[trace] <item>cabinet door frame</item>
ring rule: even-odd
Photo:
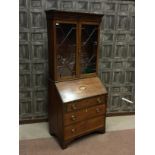
[[[54,32],[53,30],[54,42],[54,49],[53,47],[54,53],[54,73],[56,81],[63,81],[75,79],[81,78],[92,77],[98,76],[98,62],[99,58],[98,57],[99,43],[100,23],[96,22],[82,21],[69,20],[63,19],[65,20],[59,20],[55,19],[54,21],[53,19],[53,24]],[[56,36],[56,23],[73,24],[77,25],[76,26],[76,43],[75,60],[75,76],[69,76],[61,77],[61,79],[58,75],[57,68],[57,53]],[[80,72],[80,62],[81,46],[81,26],[83,25],[94,25],[98,26],[97,35],[97,41],[96,58],[96,72],[92,73],[88,73],[82,74]]]
[[[100,34],[99,36],[100,30],[100,23],[94,22],[88,22],[83,21],[79,22],[79,37],[80,35],[79,40],[79,52],[78,50],[79,54],[78,57],[79,55],[79,63],[78,61],[79,65],[79,77],[82,78],[91,77],[98,76],[98,68],[99,54],[98,56],[99,51],[98,53],[99,47],[99,43],[100,39],[99,41]],[[97,42],[96,57],[96,72],[92,73],[88,73],[82,74],[80,73],[80,69],[81,65],[80,67],[80,61],[81,47],[81,38],[82,28],[81,30],[82,25],[94,25],[98,27],[97,30]]]
[[[55,79],[58,81],[63,81],[72,79],[76,79],[78,76],[78,22],[74,20],[75,21],[67,20],[55,20],[53,21],[54,25],[54,61],[55,75]],[[57,38],[56,29],[56,23],[69,24],[75,24],[76,26],[76,43],[75,58],[75,76],[65,76],[60,78],[58,75],[57,68],[57,51],[56,38],[57,40],[56,36]]]

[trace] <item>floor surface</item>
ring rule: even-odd
[[[135,149],[135,134],[134,129],[129,129],[127,130],[123,130],[107,132],[104,134],[100,134],[96,133],[79,138],[72,142],[66,149],[62,149],[54,138],[42,138],[30,140],[23,140],[19,142],[19,154],[22,155],[134,155]]]

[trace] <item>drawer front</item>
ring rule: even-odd
[[[105,104],[101,104],[103,105],[98,105],[93,107],[87,108],[82,109],[75,112],[67,113],[64,115],[64,124],[65,126],[81,121],[94,117],[101,115],[104,115],[106,111],[105,106]]]
[[[69,126],[64,128],[64,138],[65,140],[70,139],[76,136],[81,136],[79,135],[84,134],[90,131],[92,131],[99,128],[104,127],[105,117],[103,116],[98,116],[100,117],[96,117],[92,119],[88,119],[90,120],[80,122],[74,125]]]
[[[84,108],[85,108],[96,105],[101,104],[105,104],[106,102],[106,95],[100,95],[102,96],[98,96],[91,98],[84,99],[70,103],[69,102],[66,106],[68,107],[66,107],[66,111],[69,112],[77,110]]]

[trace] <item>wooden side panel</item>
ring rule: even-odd
[[[58,123],[57,116],[57,109],[58,111],[57,104],[57,98],[55,98],[56,95],[54,83],[50,83],[49,81],[49,98],[48,109],[48,113],[49,125],[50,133],[52,134],[57,132],[57,121]]]
[[[50,83],[49,90],[49,122],[50,132],[52,135],[56,135],[59,139],[60,140],[62,140],[63,134],[63,106],[62,102],[60,98],[59,93],[56,88],[55,85],[55,83]]]
[[[49,71],[49,79],[54,79],[54,74],[55,76],[54,71],[54,61],[55,57],[54,56],[54,51],[53,53],[54,49],[54,34],[53,36],[54,32],[54,26],[53,22],[54,24],[53,20],[47,20],[47,28],[48,34],[47,32],[48,36],[48,57]]]
[[[58,119],[57,126],[57,133],[58,133],[57,137],[59,138],[59,142],[62,142],[63,140],[64,127],[63,118],[63,114],[64,116],[63,111],[63,104],[59,95],[59,93],[56,88],[55,86],[56,97],[55,95],[55,97],[57,101],[57,109],[58,107],[57,112],[57,121]]]

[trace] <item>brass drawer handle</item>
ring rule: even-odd
[[[72,130],[71,128],[72,133],[76,132],[75,131],[74,127]]]
[[[73,111],[74,110],[78,109],[77,108],[74,103],[72,106]]]
[[[97,102],[99,103],[103,102],[101,100],[101,98],[97,98]]]
[[[74,115],[71,116],[71,117],[74,122],[76,120],[76,116]]]
[[[99,113],[100,111],[100,109],[98,108],[96,108],[96,112]]]

